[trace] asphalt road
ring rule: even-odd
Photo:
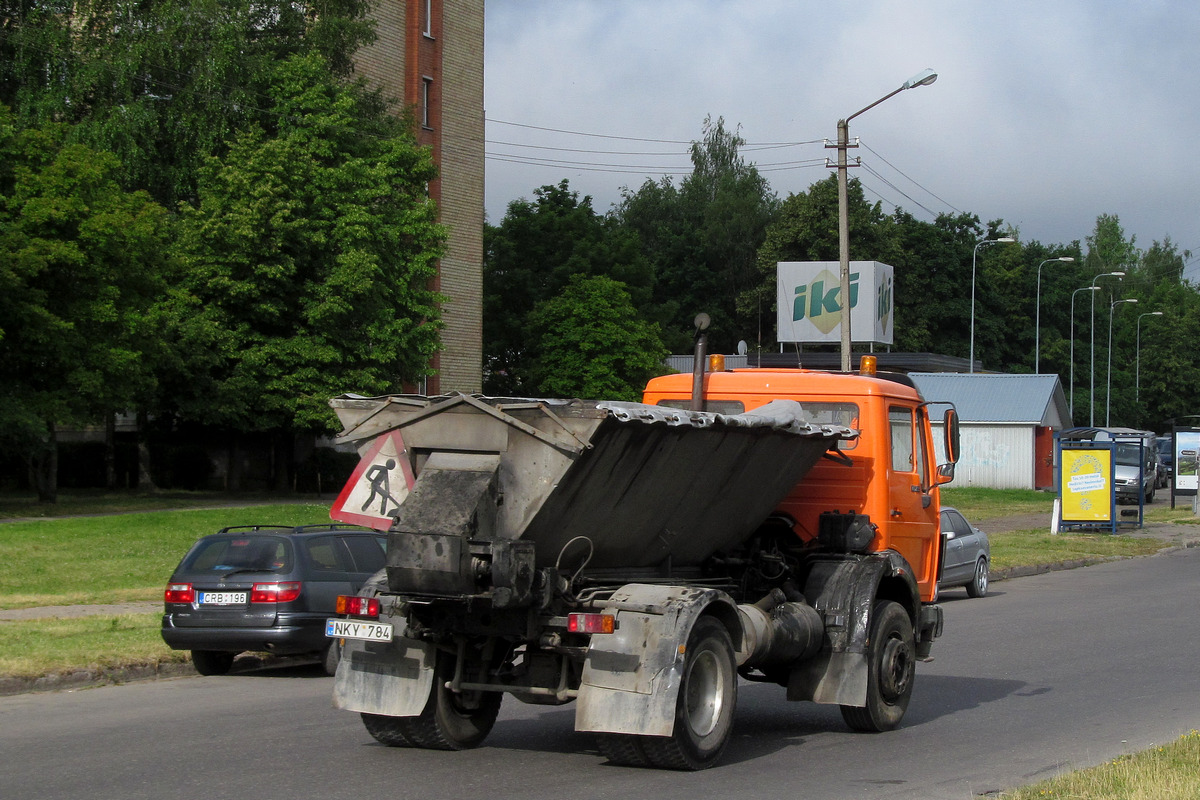
[[[1036,781],[1067,768],[1091,764],[1167,741],[1200,725],[1200,619],[1195,602],[1200,572],[1200,547],[1155,556],[1005,581],[983,600],[969,600],[960,589],[945,594],[946,632],[934,648],[935,662],[919,666],[914,699],[901,730],[875,735],[849,733],[835,708],[784,702],[782,689],[742,684],[734,735],[721,764],[701,773],[676,773],[613,767],[598,754],[589,736],[572,731],[572,707],[529,707],[507,698],[497,726],[482,748],[462,753],[391,749],[374,744],[355,715],[330,708],[331,682],[314,667],[289,667],[216,678],[187,678],[0,698],[0,795],[15,798],[300,798],[530,798],[779,798],[908,798],[959,800]]]

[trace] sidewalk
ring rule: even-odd
[[[65,605],[5,610],[0,610],[0,621],[15,621],[45,618],[73,618],[98,615],[112,615],[154,613],[163,611],[163,603],[159,601],[151,601],[130,603],[95,605]]]

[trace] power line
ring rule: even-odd
[[[860,138],[858,143],[906,179],[957,213],[962,213],[960,210],[931,191],[899,169],[885,158],[866,144]]]

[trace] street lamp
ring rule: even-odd
[[[1162,316],[1163,312],[1159,311],[1142,313],[1138,316],[1137,320],[1135,352],[1135,403],[1138,407],[1140,415],[1140,327],[1141,319],[1146,316]]]
[[[1075,295],[1082,291],[1088,291],[1093,293],[1098,290],[1098,286],[1094,286],[1083,287],[1074,291],[1071,298],[1070,331],[1070,381],[1069,412],[1071,419],[1071,426],[1074,427],[1073,404],[1074,376],[1074,342],[1073,333],[1074,311]]]
[[[1089,406],[1089,427],[1095,427],[1095,421],[1094,417],[1095,407],[1094,399],[1095,387],[1094,342],[1094,302],[1095,292],[1091,295],[1090,334],[1090,383]],[[1121,271],[1099,274],[1092,281],[1093,287],[1101,277],[1117,277],[1119,281],[1126,274]]]
[[[1039,265],[1037,272],[1035,311],[1035,374],[1040,374],[1040,274],[1042,267],[1047,263],[1056,262],[1075,262],[1073,257],[1066,256],[1042,261]]]
[[[973,250],[972,265],[970,332],[969,363],[969,372],[974,373],[975,306],[976,257],[979,247],[992,243],[1012,243],[1016,240],[1011,237],[1001,237],[994,239],[986,239],[978,241]]]
[[[851,319],[849,255],[847,164],[847,151],[849,147],[848,124],[851,120],[904,90],[932,84],[939,76],[931,69],[926,69],[906,81],[902,86],[837,123],[837,145],[838,154],[837,167],[838,173],[840,292],[842,309],[841,326],[841,370],[848,373],[851,368]]]
[[[1125,299],[1121,300],[1112,301],[1110,305],[1110,318],[1108,338],[1108,361],[1106,395],[1106,417],[1105,426],[1110,427],[1111,393],[1111,368],[1113,311],[1116,305],[1126,303],[1131,304],[1135,304],[1139,301],[1136,299]]]

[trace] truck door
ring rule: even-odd
[[[931,502],[926,479],[929,474],[929,457],[921,431],[923,426],[916,409],[909,406],[889,406],[888,416],[890,435],[889,501],[889,546],[903,555],[912,568],[923,598],[931,597],[936,576],[936,555],[939,544],[939,529],[936,509]]]

